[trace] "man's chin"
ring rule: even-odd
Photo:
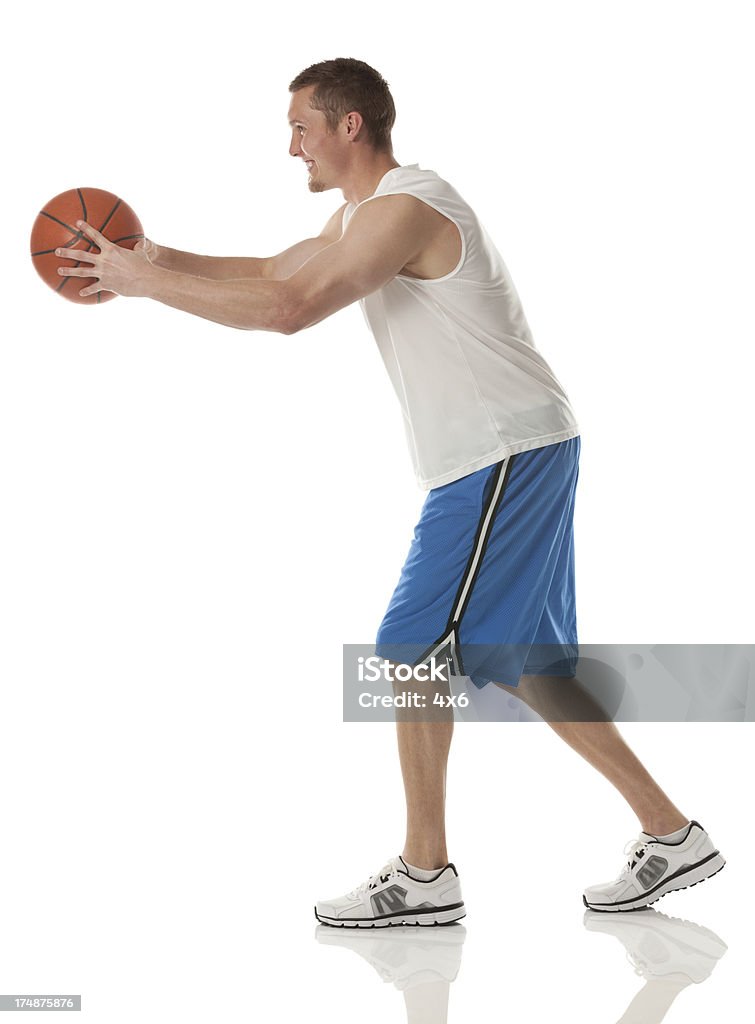
[[[333,187],[327,184],[320,179],[310,177],[308,181],[308,187],[310,192],[314,193],[318,193],[326,191]]]

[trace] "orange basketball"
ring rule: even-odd
[[[59,265],[80,266],[80,261],[55,256],[55,249],[62,248],[99,253],[99,248],[75,226],[77,220],[82,219],[98,230],[109,240],[132,250],[139,239],[144,237],[142,226],[137,216],[127,203],[110,192],[95,188],[75,188],[57,195],[44,206],[34,222],[30,240],[32,261],[41,278],[57,293],[75,303],[92,304],[104,302],[116,297],[114,292],[102,291],[85,297],[79,296],[79,291],[94,283],[97,279],[89,277],[61,277],[58,273]]]

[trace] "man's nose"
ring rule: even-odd
[[[296,157],[300,154],[299,143],[299,139],[293,133],[291,143],[289,149],[289,153],[292,157]]]

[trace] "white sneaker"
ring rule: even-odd
[[[321,923],[340,927],[365,928],[399,925],[420,925],[425,926],[449,924],[466,916],[461,894],[460,882],[455,866],[449,863],[429,881],[422,881],[412,877],[403,859],[399,856],[393,858],[376,874],[342,897],[316,903],[315,916]]]
[[[675,843],[667,843],[648,833],[641,831],[639,839],[628,843],[624,850],[629,859],[618,877],[612,882],[587,888],[582,896],[585,906],[592,910],[613,912],[638,910],[650,905],[669,892],[689,887],[715,874],[722,869],[726,862],[714,845],[707,833],[697,821],[691,821],[683,838]]]

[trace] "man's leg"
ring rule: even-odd
[[[445,837],[445,786],[446,766],[453,727],[453,707],[444,702],[434,703],[433,696],[450,693],[446,680],[424,678],[424,667],[415,680],[410,665],[402,666],[408,673],[392,674],[394,697],[404,697],[394,707],[397,722],[398,744],[405,789],[407,812],[407,837],[401,858],[393,856],[379,872],[342,897],[318,902],[314,909],[319,922],[338,926],[367,927],[409,924],[422,926],[450,924],[463,918],[466,914],[458,872],[448,861]]]
[[[396,709],[398,748],[406,800],[406,839],[402,855],[405,861],[416,867],[428,870],[445,866],[448,862],[445,831],[446,769],[454,722],[452,708],[432,704],[432,698],[437,694],[446,695],[451,691],[441,682],[430,683],[423,681],[406,687],[394,682],[394,694],[413,690],[427,695],[427,705],[423,710]]]
[[[690,820],[678,809],[655,781],[624,740],[613,722],[576,679],[522,675],[518,688],[496,683],[500,687],[520,698],[549,724],[554,731],[616,787],[637,815],[643,831],[656,835],[664,835],[678,830]],[[567,721],[570,716],[581,720]]]
[[[402,855],[405,861],[419,868],[428,869],[440,868],[448,863],[445,830],[445,808],[446,766],[453,728],[453,713],[449,709],[447,721],[414,722],[408,721],[397,721],[398,747],[405,792],[407,813],[406,840]]]

